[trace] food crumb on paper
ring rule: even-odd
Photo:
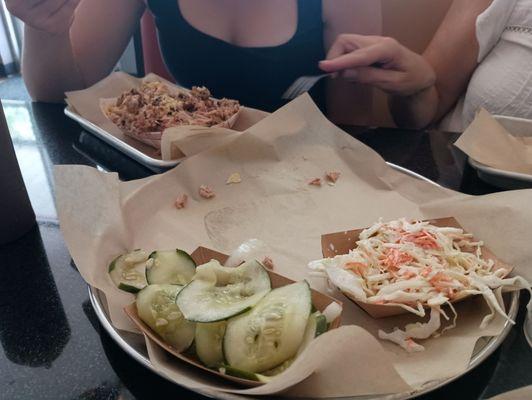
[[[175,207],[178,209],[182,209],[186,207],[188,199],[188,196],[185,194],[181,194],[176,198],[175,203]]]
[[[269,257],[267,256],[263,259],[262,263],[264,266],[265,267],[270,270],[274,270],[274,265],[273,260]]]
[[[339,178],[341,174],[340,172],[332,171],[328,172],[326,174],[327,181],[333,184],[335,184]]]
[[[234,184],[241,183],[242,181],[241,175],[237,172],[233,173],[227,178],[226,184]]]
[[[215,193],[209,186],[205,185],[201,185],[198,191],[200,196],[206,199],[209,199],[215,197]]]
[[[316,186],[320,186],[322,185],[321,178],[312,178],[314,179],[310,180],[308,184],[311,185]]]

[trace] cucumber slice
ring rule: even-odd
[[[316,322],[315,337],[317,337],[326,332],[327,332],[329,326],[327,322],[326,317],[322,314],[318,312],[315,315]]]
[[[305,349],[315,338],[324,333],[327,329],[327,323],[325,317],[318,311],[311,314],[308,320],[304,336],[302,343],[297,352],[298,357]]]
[[[226,321],[220,321],[222,322],[206,323],[200,323],[196,325],[195,339],[196,349],[196,353],[201,362],[210,368],[219,366],[224,363],[224,360],[222,346],[223,339],[226,327]]]
[[[269,377],[272,377],[279,374],[283,372],[294,362],[295,358],[296,357],[293,357],[288,359],[279,365],[269,370],[262,372],[262,375]]]
[[[131,293],[135,293],[147,286],[147,283],[145,275],[146,267],[146,262],[148,259],[148,253],[142,250],[137,250],[117,257],[109,264],[108,272],[113,283],[120,289]]]
[[[274,289],[267,295],[249,312],[229,320],[226,330],[223,345],[225,359],[232,367],[252,372],[262,372],[277,366],[295,355],[303,340],[311,309],[311,291],[307,282],[303,281]]]
[[[267,383],[271,382],[273,378],[269,376],[267,376],[260,374],[255,374],[258,380],[262,383]]]
[[[261,381],[259,375],[252,372],[241,370],[233,367],[229,365],[223,365],[225,366],[219,368],[219,371],[224,374],[233,376],[239,378],[254,381]]]
[[[189,254],[180,249],[165,251],[155,251],[150,254],[149,258],[154,261],[149,262],[146,271],[146,277],[148,284],[163,284],[186,285],[191,281],[195,273],[196,264]]]
[[[300,355],[313,339],[317,337],[327,331],[327,323],[325,317],[318,311],[311,314],[308,320],[304,336],[303,341],[297,352],[296,356],[288,359],[281,364],[267,371],[262,372],[263,376],[271,377],[279,374],[285,371],[294,361],[296,357]]]
[[[235,268],[221,266],[218,261],[213,260],[208,263],[197,267],[195,277],[179,294],[176,301],[180,309],[188,320],[196,322],[215,322],[227,319],[248,310],[260,301],[271,289],[271,284],[268,273],[260,263],[256,261],[247,262]]]
[[[185,351],[193,342],[195,333],[195,324],[186,320],[175,303],[176,296],[182,288],[182,286],[174,285],[149,285],[140,291],[137,296],[136,304],[139,317],[151,328],[163,338],[163,340],[173,347],[179,352]]]

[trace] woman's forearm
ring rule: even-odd
[[[339,36],[329,52],[328,59],[320,62],[320,68],[327,72],[341,72],[357,82],[374,86],[388,93],[390,109],[397,125],[405,127],[420,128],[427,126],[435,119],[439,105],[439,95],[435,86],[437,77],[434,69],[424,57],[410,50],[392,38],[373,36],[365,36],[350,34],[344,34]]]
[[[65,91],[79,89],[85,86],[83,75],[76,62],[69,32],[58,34],[52,34],[32,28],[26,25],[25,30],[23,55],[22,60],[22,72],[29,93],[34,100],[50,102],[63,102]]]
[[[415,94],[409,96],[389,95],[388,101],[390,110],[393,118],[397,126],[406,128],[421,129],[431,124],[436,119],[438,110],[439,98],[438,92],[435,85],[431,86]]]

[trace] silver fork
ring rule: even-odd
[[[319,81],[324,78],[333,75],[328,73],[326,74],[317,75],[309,76],[302,76],[296,79],[284,93],[282,96],[283,99],[291,100],[308,91]]]

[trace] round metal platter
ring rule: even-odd
[[[89,298],[97,316],[103,327],[115,342],[128,354],[144,366],[160,376],[173,382],[172,380],[153,366],[149,359],[143,336],[115,329],[112,324],[107,312],[105,296],[96,288],[89,286]],[[512,328],[512,324],[506,320],[502,333],[498,336],[481,338],[477,343],[467,369],[460,374],[447,379],[431,382],[427,384],[422,388],[414,391],[381,396],[367,396],[345,397],[341,400],[403,400],[412,399],[437,389],[461,377],[483,362],[500,346]],[[207,397],[230,400],[245,399],[252,399],[252,397],[220,392],[208,392],[191,389]],[[512,292],[509,296],[507,307],[510,319],[514,320],[517,314],[519,306],[519,292]],[[438,184],[416,173],[396,165],[387,163],[394,169],[434,185]]]
[[[110,320],[105,307],[106,302],[104,297],[99,290],[89,285],[89,297],[92,305],[103,327],[115,342],[128,354],[147,368],[164,378],[173,381],[155,368],[150,361],[148,355],[143,336],[118,330],[113,327]],[[428,393],[449,383],[457,379],[471,370],[480,364],[494,352],[502,343],[512,328],[512,324],[506,321],[503,330],[499,336],[483,338],[478,341],[467,369],[460,374],[447,379],[429,383],[421,389],[411,392],[382,396],[360,396],[343,398],[343,400],[401,400],[412,399],[418,396]],[[252,397],[219,392],[213,393],[199,391],[195,390],[199,393],[208,397],[231,400],[236,399],[251,399]],[[509,302],[509,309],[508,314],[511,319],[515,319],[519,306],[519,292],[511,292]]]

